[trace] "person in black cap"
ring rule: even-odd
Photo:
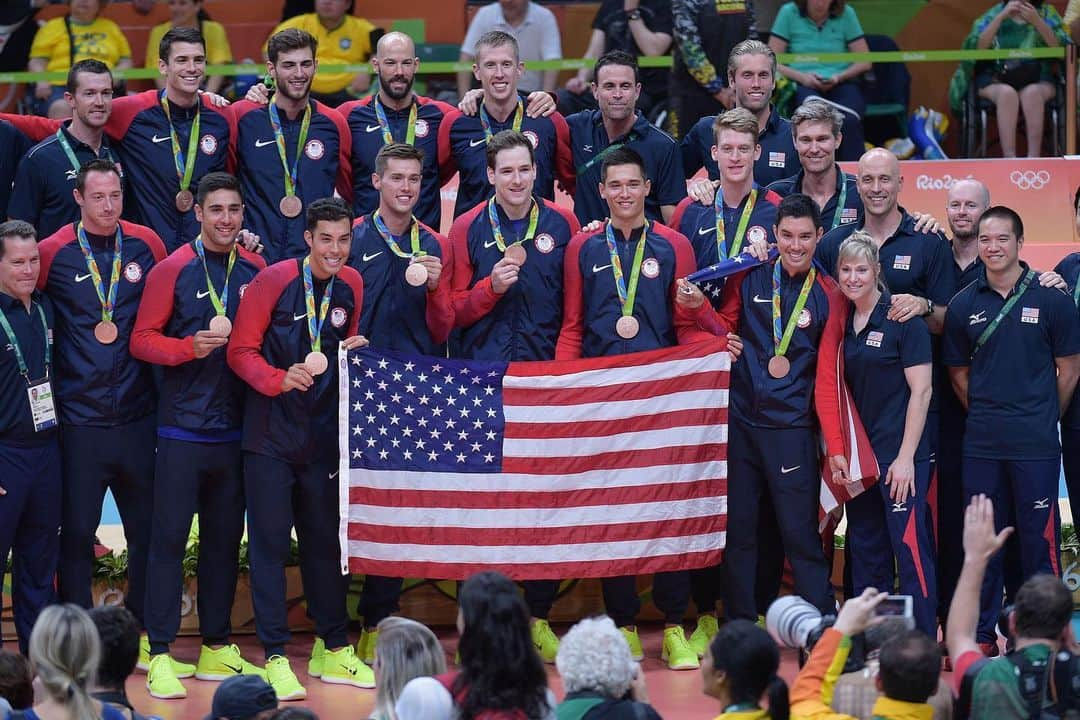
[[[278,706],[278,700],[275,691],[266,681],[255,675],[238,675],[230,678],[221,683],[214,694],[210,713],[203,720],[262,720],[270,715]]]

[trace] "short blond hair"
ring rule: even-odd
[[[718,141],[721,131],[725,129],[752,135],[755,145],[758,143],[760,130],[756,117],[748,110],[744,108],[734,108],[717,116],[713,124],[713,130],[714,140]]]
[[[878,246],[872,236],[863,230],[856,230],[841,243],[837,255],[837,267],[832,270],[838,271],[841,262],[847,259],[863,260],[869,264],[875,271],[877,286],[881,289],[885,288],[884,280],[880,268],[880,255]]]
[[[777,62],[775,53],[768,45],[757,40],[747,39],[737,44],[730,52],[727,69],[729,76],[733,75],[737,69],[738,62],[741,57],[749,55],[758,55],[767,56],[771,62],[772,72],[775,78],[777,67]]]

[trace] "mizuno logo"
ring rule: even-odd
[[[698,235],[704,235],[715,232],[715,227],[708,226],[698,230]]]
[[[197,299],[202,299],[210,295],[210,291],[208,290],[205,291],[197,291],[196,296]]]
[[[381,129],[381,125],[375,125],[373,126],[369,125],[365,127],[365,132],[370,133],[377,131]]]
[[[487,143],[487,138],[482,138],[482,139],[470,141],[469,147],[475,147]]]
[[[362,259],[363,262],[368,262],[382,254],[383,250],[369,255],[369,254],[365,253],[363,254]]]
[[[261,148],[266,146],[275,144],[276,140],[267,140],[257,139],[254,144],[256,148]]]
[[[789,468],[781,466],[780,470],[781,474],[788,474],[797,470],[801,468],[801,464],[797,466],[794,466]]]
[[[93,276],[89,273],[82,275],[76,274],[74,279],[76,283],[82,282],[92,277]]]
[[[598,273],[613,266],[609,264],[601,266],[594,265],[592,269],[594,273]]]
[[[1049,509],[1049,498],[1043,498],[1035,501],[1033,505],[1033,509],[1039,510],[1040,509]]]
[[[307,316],[306,312],[298,315],[294,315],[294,321],[298,321],[303,320],[307,318]]]
[[[974,314],[969,315],[969,325],[979,324],[987,321],[985,315],[986,311],[981,311]]]
[[[171,138],[168,136],[159,138],[155,133],[152,137],[152,143],[160,143],[169,141]]]
[[[486,249],[490,248],[496,245],[497,245],[497,241],[493,239],[494,240],[486,241],[485,242],[483,246]]]
[[[906,502],[902,501],[900,502],[896,502],[892,504],[892,508],[891,512],[896,513],[902,513],[907,511]]]
[[[72,180],[76,179],[77,171],[73,170],[66,171],[66,175],[65,180]]]
[[[771,298],[760,298],[756,293],[751,300],[756,303],[770,303],[772,302]]]

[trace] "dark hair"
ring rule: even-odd
[[[1024,228],[1022,220],[1018,214],[1012,209],[1006,206],[1000,205],[996,205],[990,207],[982,213],[978,221],[977,232],[981,232],[981,228],[984,222],[988,219],[998,219],[1010,221],[1013,233],[1018,240],[1022,240],[1024,236]]]
[[[1028,579],[1017,592],[1013,615],[1015,619],[1015,632],[1018,637],[1034,639],[1056,640],[1072,619],[1072,596],[1059,577],[1049,574],[1039,574]]]
[[[384,173],[391,159],[410,160],[418,162],[423,170],[424,152],[421,148],[404,143],[390,143],[382,147],[376,155],[374,165],[375,173],[381,177]]]
[[[167,63],[170,57],[172,45],[176,43],[189,43],[202,45],[205,53],[205,41],[202,34],[198,29],[185,27],[175,27],[167,31],[159,42],[158,51],[159,59]]]
[[[783,198],[777,209],[775,223],[777,227],[783,219],[788,217],[795,218],[810,218],[814,225],[815,229],[820,229],[822,225],[820,212],[815,202],[807,195],[800,193],[795,193]],[[836,212],[841,212],[843,208],[837,208]]]
[[[882,617],[880,621],[866,629],[864,633],[864,648],[867,653],[878,651],[890,640],[906,633],[908,629],[904,618],[895,616],[891,617]]]
[[[109,76],[111,84],[112,78],[111,71],[107,65],[98,59],[86,59],[80,60],[73,64],[68,73],[66,81],[66,91],[74,95],[78,87],[78,77],[79,73],[105,74]]]
[[[314,36],[303,30],[295,28],[288,28],[272,35],[267,42],[267,56],[271,63],[276,64],[280,53],[305,48],[310,48],[314,58],[317,54],[318,42]]]
[[[486,153],[487,167],[494,170],[496,166],[496,160],[499,152],[517,147],[523,147],[527,149],[529,155],[530,163],[535,164],[535,151],[531,142],[523,133],[513,130],[504,130],[495,134],[487,144]]]
[[[138,660],[140,636],[139,625],[133,614],[123,606],[106,606],[92,608],[88,613],[97,628],[102,648],[102,655],[97,674],[97,683],[108,690],[123,688],[126,680],[134,671]]]
[[[351,206],[340,197],[328,197],[315,200],[307,206],[306,215],[306,229],[313,233],[320,221],[333,222],[343,220],[347,220],[351,226],[354,216]]]
[[[76,175],[75,182],[75,189],[82,193],[85,189],[86,179],[90,172],[95,172],[112,173],[122,180],[118,167],[111,160],[103,158],[97,158],[83,164]]]
[[[459,597],[459,604],[464,626],[459,645],[461,671],[455,680],[451,695],[461,699],[457,702],[461,720],[472,720],[486,711],[519,710],[529,719],[543,718],[547,713],[547,677],[539,655],[533,646],[529,624],[529,612],[516,585],[499,572],[485,571],[472,576],[463,584]]]
[[[629,67],[633,70],[635,83],[639,82],[639,67],[636,59],[633,55],[621,50],[612,50],[601,55],[594,66],[593,73],[594,80],[598,81],[599,73],[600,69],[606,66],[624,66]]]
[[[10,237],[29,238],[36,241],[37,235],[35,228],[29,223],[24,220],[10,220],[0,223],[0,259],[3,258],[6,248],[6,239]],[[6,557],[0,560],[0,570],[6,561]]]
[[[1080,186],[1078,186],[1074,195],[1074,211],[1080,210]]]
[[[833,18],[839,17],[843,12],[846,4],[846,0],[832,0],[829,8],[828,15]],[[793,0],[800,13],[804,15],[807,13],[807,0]]]
[[[240,182],[234,175],[224,172],[215,172],[209,173],[202,178],[198,184],[196,196],[198,204],[202,205],[206,197],[213,192],[220,190],[231,190],[240,195],[242,203],[243,197]]]
[[[511,46],[514,55],[515,61],[520,61],[519,43],[514,36],[506,32],[499,30],[491,30],[481,35],[474,47],[474,57],[479,58],[481,47],[498,47],[506,45]]]
[[[601,182],[606,181],[607,172],[609,168],[621,165],[634,165],[638,166],[643,177],[647,177],[645,162],[641,155],[636,151],[629,147],[623,146],[607,154],[602,161],[601,166]]]
[[[308,708],[304,707],[280,707],[269,714],[265,716],[265,720],[318,720],[318,715]]]
[[[768,633],[754,623],[744,619],[738,619],[724,623],[709,645],[714,668],[724,671],[728,678],[731,703],[757,703],[762,695],[767,693],[770,717],[774,720],[787,720],[789,715],[788,685],[777,676],[780,659],[778,648]]]
[[[31,669],[28,659],[20,654],[5,650],[0,650],[0,698],[6,699],[14,710],[27,709],[33,705],[34,695]]]
[[[879,658],[880,668],[879,676],[885,697],[911,703],[924,703],[937,690],[941,666],[941,648],[920,630],[907,630],[887,640],[882,647]]]

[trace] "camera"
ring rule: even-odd
[[[815,606],[799,596],[789,595],[777,599],[770,606],[766,615],[766,628],[775,641],[782,646],[800,650],[799,666],[802,667],[814,646],[826,630],[834,625],[837,616],[831,614],[825,615]],[[852,638],[852,645],[843,672],[853,672],[863,667],[865,660],[864,640],[861,634]]]

